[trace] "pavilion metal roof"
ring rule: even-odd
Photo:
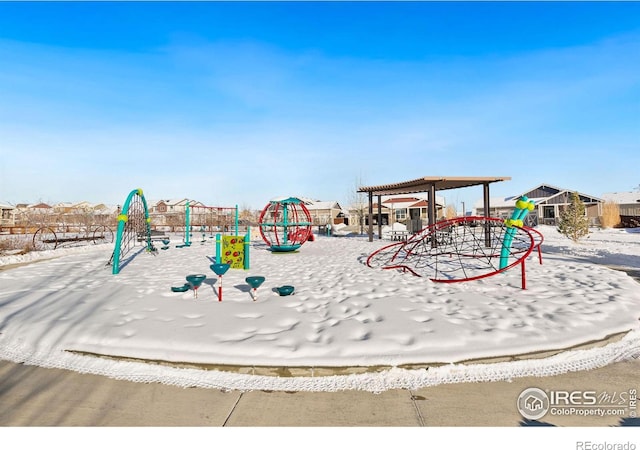
[[[473,186],[484,185],[490,183],[511,180],[511,177],[447,177],[429,176],[407,181],[396,183],[374,186],[359,187],[358,192],[363,192],[370,193],[374,195],[383,195],[406,194],[425,192],[429,192],[433,185],[436,191],[441,190],[463,188]]]

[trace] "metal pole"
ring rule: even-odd
[[[284,239],[284,245],[287,245],[288,239],[288,203],[283,203],[283,221],[284,231],[283,235]]]
[[[369,242],[373,242],[373,193],[370,191],[368,194],[368,226]]]
[[[236,203],[235,208],[235,236],[238,237],[238,227],[239,223],[238,218],[238,206]]]
[[[221,263],[221,252],[222,254],[221,245],[221,234],[217,232],[216,237],[216,263],[219,264]]]
[[[489,183],[484,183],[483,188],[484,213],[484,217],[490,217],[490,206],[489,187]],[[489,249],[491,246],[491,229],[489,221],[485,221],[485,246]]]
[[[187,246],[190,245],[190,206],[189,202],[186,203],[185,212],[186,212],[185,219],[185,239],[184,241]]]
[[[377,216],[378,230],[378,234],[380,240],[383,237],[381,236],[382,232],[382,214],[381,195],[378,195],[377,198],[378,212]]]
[[[433,226],[436,222],[435,217],[436,219],[436,205],[435,184],[431,183],[429,186],[428,211],[428,216],[429,226],[431,230],[433,230]],[[431,247],[434,248],[437,246],[437,240],[433,238],[431,240]]]
[[[248,270],[250,265],[249,263],[250,249],[250,228],[251,227],[247,226],[247,230],[244,242],[244,255],[243,259],[244,267],[243,265],[244,270]]]

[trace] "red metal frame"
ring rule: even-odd
[[[477,216],[468,216],[442,221],[423,229],[409,237],[406,242],[398,242],[387,245],[370,254],[366,261],[367,266],[372,267],[372,257],[384,251],[396,247],[398,248],[388,262],[394,262],[403,250],[408,255],[417,254],[415,250],[418,244],[434,237],[436,233],[446,228],[470,222],[481,222],[482,226],[486,226],[487,222],[493,222],[501,227],[505,227],[503,219]],[[541,245],[544,239],[541,233],[529,227],[518,228],[529,237],[531,245],[525,249],[511,252],[511,256],[519,255],[515,261],[503,268],[494,270],[476,276],[453,279],[429,278],[432,282],[451,283],[483,279],[506,271],[518,265],[521,266],[522,289],[526,289],[526,280],[525,261],[530,255],[537,248],[540,265],[542,261]],[[383,266],[382,269],[400,269],[411,273],[416,276],[423,276],[407,265],[402,263]],[[455,256],[466,258],[498,258],[499,254],[459,254]]]
[[[260,233],[263,240],[269,247],[285,245],[281,235],[285,230],[278,230],[278,225],[274,225],[270,227],[270,233],[273,234],[273,241],[266,236],[264,230],[265,216],[269,214],[275,219],[281,209],[287,208],[289,225],[287,227],[287,235],[286,244],[291,246],[300,245],[307,241],[311,233],[311,214],[303,203],[289,203],[285,205],[279,202],[271,202],[263,208],[258,220]],[[301,225],[300,209],[305,216],[303,222],[309,225]]]

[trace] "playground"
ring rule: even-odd
[[[540,376],[594,368],[640,354],[638,268],[640,264],[640,245],[635,234],[601,229],[588,244],[571,244],[552,227],[527,228],[522,221],[534,203],[523,197],[517,201],[511,218],[468,217],[436,222],[400,242],[371,239],[371,235],[341,237],[313,236],[309,215],[301,201],[289,196],[268,202],[259,220],[260,240],[239,232],[236,206],[235,227],[227,234],[192,229],[190,208],[186,210],[184,231],[154,238],[143,190],[131,190],[118,218],[115,242],[32,252],[21,262],[18,255],[0,260],[0,279],[4,288],[0,295],[0,359],[98,374],[131,380],[228,389],[328,390],[359,389],[375,391],[465,381],[497,380],[520,376]],[[608,345],[593,347],[592,343],[606,340]]]
[[[378,391],[453,382],[504,379],[517,376],[554,374],[598,367],[640,352],[637,311],[640,299],[637,281],[626,273],[607,266],[639,267],[640,249],[636,234],[607,230],[594,234],[586,245],[570,245],[553,228],[542,228],[544,262],[540,265],[536,252],[527,256],[527,289],[523,289],[519,268],[464,283],[439,283],[398,270],[386,270],[367,266],[367,258],[387,243],[362,236],[345,238],[318,236],[294,252],[272,252],[261,239],[250,243],[250,269],[228,269],[221,280],[212,268],[216,253],[215,241],[194,239],[190,246],[177,247],[184,241],[181,234],[172,235],[168,249],[137,253],[115,276],[106,264],[113,252],[113,243],[31,253],[31,263],[1,271],[0,358],[34,365],[63,368],[136,381],[243,390],[262,389],[326,391],[352,389]],[[175,293],[171,287],[183,286],[191,275],[204,274],[196,296],[193,289]],[[615,342],[603,347],[577,351],[575,346],[616,336]],[[250,276],[265,278],[255,291],[247,280]],[[295,290],[287,296],[278,292],[282,286],[292,286]],[[2,263],[19,264],[17,256]]]

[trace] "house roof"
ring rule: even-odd
[[[543,199],[539,199],[539,201],[535,201],[536,204],[540,203],[543,204],[548,202],[552,199],[556,197],[564,196],[566,194],[572,193],[578,191],[565,190],[558,193]],[[597,203],[602,201],[601,199],[578,192],[578,195],[583,203]],[[569,196],[565,202],[570,203],[570,197]]]
[[[606,193],[602,195],[602,198],[607,201],[612,201],[618,204],[632,204],[636,205],[640,203],[640,191],[636,191],[632,192],[622,192]]]
[[[182,198],[180,199],[163,199],[158,201],[152,204],[156,205],[160,203],[164,203],[169,206],[184,205],[190,200],[186,198]]]
[[[39,203],[37,204],[28,205],[27,208],[33,208],[46,209],[50,209],[53,207],[45,203]]]
[[[491,208],[501,208],[514,207],[517,200],[520,197],[518,196],[514,197],[510,197],[506,198],[498,197],[491,197],[489,203]],[[474,204],[474,209],[480,209],[484,208],[484,203],[483,199],[478,199]]]
[[[413,203],[419,200],[419,199],[411,197],[397,197],[393,198],[389,198],[383,201],[382,203]]]
[[[526,192],[520,195],[505,198],[491,197],[489,203],[491,208],[503,208],[514,207],[517,200],[526,194],[534,192],[540,188],[547,187],[557,192],[546,197],[528,197],[528,199],[536,204],[544,204],[551,199],[569,193],[575,192],[577,191],[559,188],[548,184],[541,184],[535,188],[527,190]],[[601,199],[581,193],[578,193],[581,198],[588,199],[592,202],[599,202]],[[483,208],[485,202],[481,199],[474,202],[474,208],[479,209]],[[640,192],[636,194],[640,199]]]
[[[365,192],[377,195],[409,194],[413,193],[428,192],[433,185],[436,191],[461,188],[482,185],[495,182],[511,180],[511,177],[423,177],[412,180],[396,183],[374,186],[359,187],[358,192]]]
[[[313,202],[306,204],[307,209],[311,210],[328,209],[341,209],[341,207],[337,201],[313,201]]]
[[[71,205],[72,208],[80,209],[81,208],[92,208],[93,206],[93,205],[86,201],[82,201]]]
[[[307,197],[299,196],[292,197],[275,197],[270,200],[270,202],[284,201],[289,200],[298,200],[305,205],[308,210],[322,210],[337,209],[342,210],[341,205],[336,201],[325,201],[315,200]]]
[[[602,201],[602,199],[597,197],[570,189],[566,189],[558,187],[548,184],[541,184],[536,187],[528,190],[520,195],[513,198],[518,198],[526,195],[529,199],[534,201],[536,204],[548,202],[549,200],[562,195],[569,193],[577,192],[581,199],[588,199],[587,203],[597,203]],[[535,192],[535,191],[544,188],[550,188],[558,192],[551,195],[545,197],[535,198],[527,194]]]
[[[410,207],[416,208],[417,207],[427,207],[428,205],[428,201],[424,200],[419,200],[419,201],[411,205]],[[438,204],[437,201],[436,204]]]
[[[530,197],[528,194],[532,192],[540,189],[549,188],[556,191],[556,193],[566,191],[568,190],[557,186],[545,183],[542,184],[540,184],[535,187],[524,192],[519,195],[522,196],[526,196]],[[517,196],[513,198],[516,198],[520,196]]]

